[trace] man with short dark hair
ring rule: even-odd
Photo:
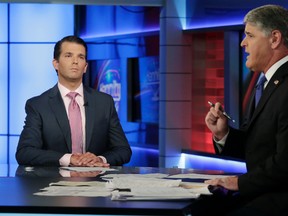
[[[87,45],[81,38],[74,36],[67,36],[57,42],[54,48],[54,55],[53,64],[58,76],[58,83],[53,87],[39,96],[29,99],[26,104],[25,109],[27,114],[24,127],[20,137],[16,153],[17,162],[21,165],[66,166],[100,166],[107,167],[110,165],[122,165],[129,162],[132,152],[122,128],[115,108],[113,98],[109,95],[82,85],[83,74],[87,71]]]

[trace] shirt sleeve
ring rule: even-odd
[[[59,162],[60,166],[64,166],[63,167],[71,165],[70,164],[70,159],[72,155],[73,154],[66,154],[60,158]]]
[[[220,153],[221,153],[223,148],[224,148],[225,144],[226,141],[229,133],[229,130],[228,133],[220,140],[216,140],[214,136],[213,138],[215,145],[217,148],[219,152]]]
[[[103,156],[97,156],[100,157],[102,159],[103,163],[107,163],[107,159]]]

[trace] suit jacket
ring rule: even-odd
[[[286,62],[274,74],[266,87],[256,108],[250,118],[241,130],[231,128],[221,155],[244,158],[247,166],[247,173],[239,176],[238,183],[240,195],[255,196],[268,192],[287,191],[285,186],[288,178],[288,62]],[[251,99],[251,106],[254,101]]]
[[[25,109],[27,115],[24,127],[20,137],[16,153],[17,162],[21,165],[32,165],[59,166],[59,160],[64,154],[72,152],[71,136],[69,122],[61,95],[57,85],[38,96],[30,99],[26,102]],[[109,95],[84,86],[84,98],[86,122],[86,151],[97,155],[101,155],[105,157],[110,165],[114,166],[123,164],[129,162],[132,153],[129,145],[119,121],[117,113],[115,109],[113,98]]]

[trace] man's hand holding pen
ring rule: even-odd
[[[216,103],[211,105],[210,111],[207,114],[205,118],[205,121],[207,126],[212,132],[216,140],[220,140],[227,134],[229,130],[228,125],[228,118],[223,113],[223,109],[221,105],[222,104],[218,102]]]
[[[219,109],[225,117],[226,117],[234,123],[235,123],[235,120],[230,117],[226,112],[225,110],[224,112],[224,110],[221,105],[220,105]],[[211,103],[213,102],[208,101],[208,103],[211,107],[215,107],[215,104]]]

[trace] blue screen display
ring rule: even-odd
[[[135,116],[133,116],[134,121],[138,121],[148,123],[158,123],[159,115],[159,56],[150,56],[148,57],[144,57],[138,58],[138,69],[132,73],[139,73],[132,82],[138,83],[139,87],[133,94],[132,101],[134,112],[136,108]]]
[[[98,90],[102,92],[104,92],[112,96],[114,100],[115,106],[118,113],[120,108],[121,92],[121,64],[120,59],[108,59],[104,60],[90,61],[89,66],[90,64],[91,87]]]
[[[158,123],[159,115],[159,58],[160,57],[157,56],[153,57],[144,57],[139,59],[140,79],[140,95],[139,95],[141,99],[141,115],[144,123],[145,122]]]

